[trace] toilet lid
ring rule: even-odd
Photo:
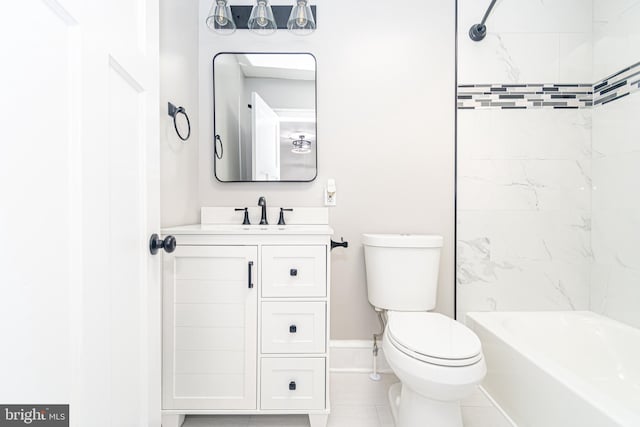
[[[461,323],[439,313],[411,312],[388,312],[388,334],[396,347],[407,354],[428,362],[446,365],[464,365],[475,362],[481,358],[481,343],[475,333]]]

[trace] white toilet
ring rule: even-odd
[[[435,308],[441,247],[443,243],[442,236],[432,235],[364,234],[363,240],[367,278],[368,298],[374,308],[387,311],[387,322],[384,333],[383,344],[384,353],[391,367],[401,382],[392,386],[388,392],[396,427],[463,427],[459,400],[470,395],[487,373],[479,338],[463,324],[441,314],[427,312]]]

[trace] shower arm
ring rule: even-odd
[[[486,27],[485,23],[489,16],[497,0],[492,0],[489,6],[482,19],[481,23],[475,24],[471,27],[469,31],[469,35],[472,40],[477,42],[483,40],[486,35]]]
[[[485,25],[485,23],[489,16],[497,0],[492,0],[487,10],[484,15],[480,24],[480,26],[484,27]]]

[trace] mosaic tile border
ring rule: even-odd
[[[485,108],[518,109],[538,108],[575,109],[591,106],[593,99],[593,86],[589,84],[479,84],[475,85],[458,85],[458,109],[476,109]]]
[[[588,108],[606,104],[624,97],[632,93],[640,91],[640,61],[593,84],[546,84],[542,83],[526,84],[458,84],[457,103],[458,109],[534,109],[538,108],[571,109]]]
[[[594,84],[593,88],[594,94],[594,106],[601,104],[603,105],[613,101],[617,100],[640,90],[640,62],[635,64],[609,76]]]

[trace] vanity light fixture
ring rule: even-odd
[[[212,30],[223,35],[229,35],[235,32],[236,26],[231,9],[226,0],[215,0],[213,5],[206,20],[206,25]]]
[[[292,152],[298,154],[306,154],[311,152],[311,141],[305,139],[305,135],[300,135],[298,139],[291,137],[293,139],[292,146],[293,144]]]
[[[307,35],[315,31],[316,27],[315,20],[310,6],[308,0],[293,0],[297,3],[293,7],[287,23],[287,28],[293,33],[299,35]]]
[[[267,0],[256,0],[256,3],[253,7],[247,24],[249,29],[257,34],[264,35],[269,35],[276,31],[277,27],[276,21],[274,17],[272,9]]]
[[[269,0],[256,0],[254,5],[229,5],[229,0],[213,0],[213,4],[207,17],[206,24],[211,30],[219,34],[226,35],[234,33],[236,29],[243,30],[247,29],[256,34],[265,35],[274,34],[276,30],[287,29],[294,35],[307,35],[313,33],[317,27],[317,6],[309,4],[311,0],[286,0],[286,2],[293,2],[293,5],[271,5]]]

